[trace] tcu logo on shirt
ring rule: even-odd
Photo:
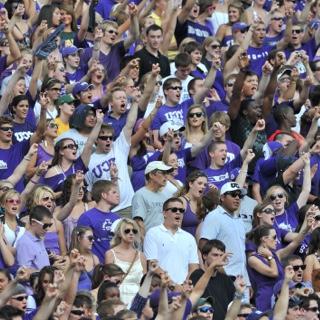
[[[93,175],[97,178],[101,178],[104,172],[105,173],[106,173],[110,171],[110,163],[115,161],[115,158],[113,158],[108,160],[107,160],[101,163],[95,167],[92,171]]]
[[[31,131],[28,131],[24,132],[18,132],[14,133],[15,139],[16,137],[17,142],[21,142],[25,140],[29,140],[31,137],[33,133]]]
[[[183,115],[181,110],[179,111],[175,111],[166,113],[165,116],[167,119],[167,121],[169,121],[182,122],[183,124]]]
[[[7,163],[2,160],[0,160],[0,170],[7,169],[8,169]]]

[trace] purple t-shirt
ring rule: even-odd
[[[22,143],[20,142],[27,140],[28,142],[35,131],[36,130],[36,126],[26,121],[24,121],[26,122],[21,124],[19,123],[13,123],[13,133],[14,131],[13,138],[13,143]]]
[[[123,41],[120,41],[112,46],[108,54],[106,55],[100,51],[99,59],[100,63],[104,66],[107,73],[107,81],[108,83],[115,79],[119,75],[120,71],[120,63],[126,52]],[[81,67],[84,72],[87,72],[88,68],[88,63],[92,55],[93,48],[86,48],[81,56]]]
[[[82,68],[81,70],[80,68],[75,71],[75,72],[71,74],[71,73],[66,72],[66,78],[68,83],[72,84],[78,82],[85,76],[85,73]]]
[[[110,247],[110,242],[112,238],[111,227],[112,223],[121,218],[118,214],[111,212],[104,212],[96,208],[92,208],[81,215],[78,221],[78,226],[87,226],[91,228],[93,232],[94,240],[92,251],[99,259],[100,263],[104,263],[105,259],[105,253]]]
[[[289,232],[294,232],[298,225],[297,214],[299,210],[299,208],[296,202],[293,202],[285,211],[282,215],[277,215],[275,218],[275,223],[279,229],[281,229],[285,230]]]
[[[191,163],[191,167],[201,170],[203,170],[209,167],[211,163],[211,161],[208,150],[208,146],[199,153]],[[225,140],[225,141],[227,148],[227,162],[229,162],[233,160],[239,156],[240,154],[240,147],[236,144],[231,141],[227,140]],[[241,158],[238,158],[239,161],[237,165],[240,168],[242,163]]]
[[[114,130],[114,134],[115,138],[119,137],[120,134],[125,125],[127,120],[128,112],[125,112],[125,113],[121,115],[119,119],[116,118],[112,116],[112,113],[106,113],[104,116],[104,118],[103,122],[112,126]]]
[[[260,193],[263,197],[264,196],[267,190],[273,181],[274,181],[275,175],[263,175],[261,172],[261,163],[262,165],[265,161],[265,159],[263,158],[259,158],[256,163],[253,176],[252,175],[252,180],[255,182],[260,184]]]
[[[232,181],[233,181],[237,178],[240,169],[238,165],[239,161],[237,158],[227,163],[222,167],[224,168],[216,169],[210,168],[210,167],[204,170],[204,172],[207,176],[209,185],[214,186],[216,186],[219,190],[226,183]]]
[[[250,64],[249,69],[257,74],[259,78],[262,76],[262,67],[267,59],[269,53],[272,49],[272,47],[264,45],[262,46],[263,47],[257,48],[250,46],[249,47],[247,51],[248,56],[250,60]]]
[[[155,116],[151,125],[151,129],[154,130],[159,130],[162,124],[168,121],[172,121],[176,123],[180,123],[185,124],[188,109],[194,102],[192,98],[190,98],[175,106],[174,107],[166,105],[162,105]]]
[[[175,152],[175,153],[177,156],[178,164],[179,168],[178,169],[178,173],[176,177],[175,178],[183,183],[187,182],[186,181],[187,171],[187,164],[192,158],[191,152],[191,148],[187,148]]]
[[[284,31],[285,30],[281,31],[278,35],[270,37],[266,36],[264,40],[264,45],[272,47],[276,47],[277,43],[281,40],[282,40],[282,39],[284,35]]]

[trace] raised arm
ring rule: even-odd
[[[45,64],[45,60],[39,60],[39,59],[35,57],[35,62],[34,66],[30,83],[29,88],[29,92],[33,100],[35,100],[37,95],[38,89],[38,80],[42,80],[42,76],[43,72],[42,73],[43,67],[44,62]]]
[[[92,152],[92,148],[99,134],[103,120],[103,116],[104,116],[101,110],[97,108],[96,112],[96,116],[97,120],[96,124],[92,130],[86,142],[82,153],[81,154],[81,158],[85,166],[88,167],[88,166]]]
[[[270,80],[273,69],[273,67],[269,61],[266,61],[262,68],[262,77],[259,83],[259,85],[258,89],[253,97],[255,99],[260,99],[263,97],[267,87]]]
[[[126,123],[123,129],[124,134],[126,139],[129,144],[131,143],[131,137],[133,129],[137,119],[138,111],[138,103],[134,97],[134,100],[130,108],[129,112],[127,116]]]
[[[135,4],[131,3],[128,4],[130,19],[130,34],[124,41],[124,46],[127,50],[139,37],[139,23],[137,13],[137,8]]]
[[[236,181],[239,185],[242,188],[244,185],[245,184],[248,171],[248,167],[250,162],[252,161],[255,156],[255,155],[252,150],[253,149],[248,149],[247,154],[244,160],[240,170],[239,174],[236,179]]]
[[[192,157],[194,157],[199,153],[201,152],[203,148],[204,148],[212,141],[213,133],[213,126],[205,135],[201,140],[199,143],[192,145],[191,149],[191,153]]]
[[[85,9],[82,9],[81,23],[80,26],[79,30],[77,34],[77,38],[81,41],[85,40],[85,36],[86,36],[89,24],[89,15],[90,9],[89,9],[91,4],[91,0],[90,0],[88,4],[89,8]]]

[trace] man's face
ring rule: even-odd
[[[95,126],[96,122],[96,118],[95,114],[93,110],[89,110],[85,119],[85,124],[84,122],[85,127],[89,128],[93,128]]]
[[[258,103],[258,101],[252,101],[254,102],[250,103],[246,110],[243,111],[244,114],[249,121],[253,124],[255,124],[262,116],[262,108],[261,104]]]
[[[74,68],[78,68],[80,61],[79,53],[77,52],[74,53],[69,55],[65,58],[66,64]]]
[[[221,203],[224,208],[231,213],[235,212],[239,208],[241,200],[240,197],[241,191],[240,193],[240,190],[235,192],[226,193],[221,196]]]
[[[206,255],[203,256],[206,266],[209,266],[214,262],[218,260],[222,257],[225,252],[220,250],[216,248],[212,248],[210,252]]]
[[[300,308],[299,306],[293,306],[295,307],[288,308],[287,314],[285,320],[305,320],[304,313]]]
[[[166,99],[169,103],[174,104],[178,104],[180,100],[181,95],[182,87],[180,82],[173,82],[168,89],[165,90]]]
[[[18,294],[11,297],[9,301],[9,304],[14,307],[24,312],[26,311],[27,303],[27,297],[26,293],[20,293],[22,294]]]
[[[304,316],[306,320],[318,320],[319,313],[319,309],[318,304],[316,300],[311,300],[310,299],[309,306],[305,311]]]
[[[159,170],[155,170],[149,174],[150,181],[151,181],[160,188],[164,187],[166,184],[167,180],[166,176],[166,172],[164,171]]]
[[[98,136],[97,143],[97,150],[100,152],[107,153],[111,150],[113,142],[114,137],[112,132],[107,130],[101,130]]]
[[[255,75],[250,75],[245,78],[243,85],[242,92],[245,97],[252,97],[256,92],[258,88],[259,81],[257,76]]]
[[[253,33],[252,38],[253,41],[256,45],[261,46],[263,43],[264,39],[266,35],[266,29],[264,25],[265,24],[259,24]]]
[[[191,70],[191,67],[190,66],[184,67],[180,67],[180,66],[177,68],[176,75],[180,80],[184,80],[187,79],[188,76]]]
[[[190,93],[192,96],[199,93],[202,89],[203,91],[204,85],[204,80],[200,79],[196,79],[198,80],[195,80],[194,85],[192,90],[190,90]]]
[[[159,50],[160,47],[162,43],[163,39],[162,31],[160,30],[150,30],[146,38],[147,42],[147,45],[153,50]]]
[[[115,114],[120,115],[125,113],[126,112],[127,98],[126,94],[124,91],[120,90],[119,91],[115,91],[112,95],[112,99],[111,104],[112,110]]]
[[[292,28],[291,35],[291,39],[290,43],[293,45],[297,46],[301,45],[302,40],[304,35],[304,33],[300,26],[294,25]]]
[[[181,226],[182,221],[184,212],[185,212],[185,208],[183,204],[179,202],[175,201],[168,203],[167,208],[164,212],[164,220],[167,226],[168,226],[172,228],[177,228]]]
[[[80,100],[82,104],[91,104],[92,102],[93,95],[92,90],[92,88],[91,87],[87,89],[80,92],[79,94]]]
[[[222,143],[220,143],[216,145],[214,150],[211,152],[209,152],[210,157],[216,167],[221,168],[225,165],[225,162],[227,158],[227,148],[226,144]]]
[[[44,238],[45,235],[48,230],[52,225],[52,219],[49,217],[45,217],[40,221],[41,220],[32,219],[32,221],[33,231],[36,237],[40,238]]]
[[[282,27],[284,22],[284,16],[279,12],[277,12],[272,16],[271,21],[269,25],[269,28],[273,30],[274,32],[279,33],[282,31]]]
[[[103,42],[108,45],[113,45],[115,42],[118,36],[118,32],[116,28],[114,26],[108,25],[107,25],[105,29],[103,38]]]
[[[293,278],[293,281],[298,282],[302,282],[303,280],[303,270],[305,269],[305,265],[303,263],[302,259],[297,259],[290,261],[290,266],[291,264],[294,270],[295,274]]]

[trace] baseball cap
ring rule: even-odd
[[[269,159],[273,154],[283,147],[283,146],[280,142],[276,141],[270,141],[266,143],[265,143],[263,147],[263,152],[265,160]]]
[[[76,83],[74,87],[73,88],[72,92],[74,96],[78,94],[82,91],[89,90],[87,89],[95,87],[91,84],[86,83],[88,82],[82,82],[80,83]]]
[[[61,95],[56,102],[56,105],[61,105],[65,103],[70,103],[74,101],[75,100],[72,94],[64,94],[66,95]]]
[[[145,171],[145,175],[155,170],[166,171],[171,171],[172,169],[172,167],[171,166],[167,166],[164,162],[160,161],[152,161],[146,166]]]
[[[163,123],[160,128],[159,133],[160,137],[164,136],[169,130],[170,129],[172,129],[174,131],[179,131],[181,132],[185,130],[185,127],[180,123],[178,122],[168,121],[164,123]]]
[[[232,27],[232,32],[234,32],[238,30],[243,30],[247,29],[247,30],[249,29],[249,25],[245,24],[247,23],[241,22],[236,22],[238,23],[234,23]]]
[[[246,190],[242,188],[241,189],[237,182],[226,182],[222,187],[220,191],[220,195],[222,195],[228,192],[230,192],[240,190],[242,194],[242,195],[246,195]]]
[[[257,310],[256,310],[254,311],[248,315],[246,319],[249,320],[257,320],[264,316],[268,316],[269,319],[269,312],[264,312]]]
[[[214,303],[214,298],[211,296],[209,296],[205,298],[199,298],[199,299],[196,304],[194,308],[195,308],[195,309],[200,307],[206,304],[210,304],[212,307]]]
[[[283,68],[279,70],[279,72],[277,76],[277,81],[278,81],[285,75],[291,76],[292,68],[291,66],[284,66]]]
[[[73,46],[68,46],[63,48],[62,51],[62,56],[65,57],[69,55],[74,54],[74,53],[82,51],[82,49],[72,45]]]

